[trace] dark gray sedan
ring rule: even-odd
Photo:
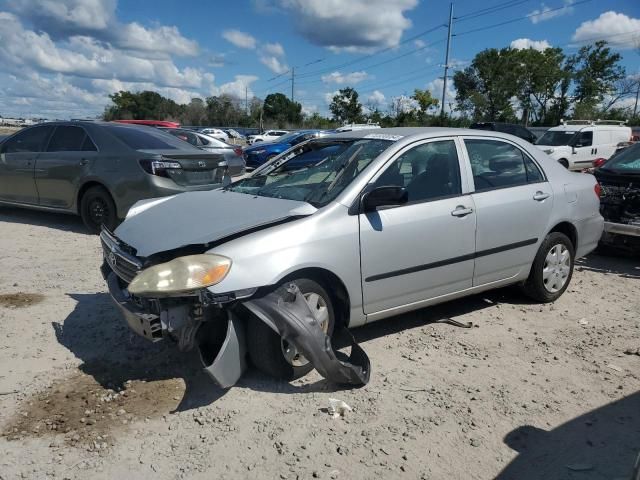
[[[0,142],[0,204],[79,214],[91,232],[98,232],[103,224],[112,230],[125,217],[130,207],[139,200],[170,195],[193,190],[207,190],[221,186],[225,172],[232,175],[240,172],[229,171],[223,155],[201,150],[166,133],[150,127],[102,122],[51,122],[24,129]]]

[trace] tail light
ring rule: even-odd
[[[602,158],[598,158],[593,161],[593,166],[594,168],[598,168],[605,164],[607,160],[608,159]]]
[[[599,183],[596,183],[594,186],[594,191],[596,195],[600,200],[601,197],[602,189]]]
[[[234,149],[234,153],[239,156],[241,156],[243,155],[243,151],[242,148],[238,147]]]
[[[174,161],[156,160],[144,159],[139,161],[140,164],[144,171],[150,174],[163,177],[169,177],[169,170],[180,170],[183,168],[179,162]]]

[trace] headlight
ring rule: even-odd
[[[203,254],[180,257],[165,263],[153,266],[141,271],[130,283],[128,289],[131,294],[142,296],[162,294],[171,294],[191,291],[217,284],[225,278],[232,264],[229,258],[213,254]]]

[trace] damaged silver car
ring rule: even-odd
[[[101,236],[104,250],[103,272],[112,295],[132,330],[151,341],[172,338],[183,351],[198,347],[206,371],[224,388],[236,383],[250,360],[261,371],[283,379],[295,379],[315,368],[324,376],[339,383],[363,384],[369,379],[369,358],[348,333],[351,328],[419,308],[511,284],[519,284],[530,297],[541,302],[554,301],[568,288],[575,260],[595,249],[603,229],[595,179],[591,175],[569,172],[545,154],[517,137],[495,132],[441,128],[402,128],[342,133],[294,146],[247,177],[218,190],[186,193],[137,203],[114,233],[104,230]],[[335,336],[344,336],[351,345],[350,357],[334,349]]]

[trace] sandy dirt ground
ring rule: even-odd
[[[0,479],[222,478],[341,479],[378,478],[439,479],[627,479],[640,445],[640,260],[592,255],[580,261],[569,290],[554,305],[532,305],[514,289],[503,289],[366,326],[353,332],[372,360],[371,382],[361,389],[337,389],[315,373],[290,384],[274,381],[251,369],[237,386],[225,391],[216,387],[201,370],[195,353],[181,354],[169,342],[151,344],[131,335],[110,301],[98,269],[101,260],[98,238],[85,234],[80,221],[74,217],[0,208]],[[337,419],[326,413],[330,397],[346,401],[354,410]],[[436,321],[448,318],[475,324],[467,330]]]

